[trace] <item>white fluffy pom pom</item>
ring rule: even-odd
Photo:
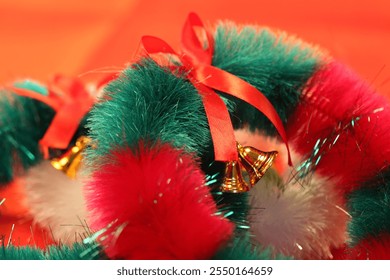
[[[86,209],[83,194],[82,185],[82,178],[71,179],[62,172],[57,170],[51,165],[49,161],[43,161],[42,163],[30,169],[26,177],[25,176],[27,205],[33,218],[34,222],[47,229],[52,236],[54,240],[66,244],[70,244],[76,241],[80,241],[85,237],[85,234],[88,230],[86,222]]]
[[[343,209],[343,202],[340,195],[336,193],[334,183],[329,179],[323,178],[313,173],[310,177],[298,181],[289,179],[287,174],[284,178],[279,178],[275,172],[267,172],[267,175],[250,191],[250,199],[251,209],[249,215],[252,231],[257,242],[266,246],[272,246],[276,253],[280,253],[300,259],[332,259],[331,247],[338,247],[346,241],[346,225],[350,215]]]

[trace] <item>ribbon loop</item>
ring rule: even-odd
[[[204,64],[211,65],[212,60],[213,50],[214,43],[213,38],[209,32],[205,28],[201,20],[198,15],[194,13],[190,13],[183,27],[182,34],[182,52],[184,56],[188,56],[192,64]]]
[[[142,44],[147,54],[152,54],[163,53],[167,54],[176,55],[178,54],[173,50],[173,48],[166,43],[166,42],[161,39],[157,37],[151,36],[143,36],[141,39]]]
[[[66,149],[69,145],[80,124],[81,120],[87,113],[95,102],[95,96],[91,95],[84,85],[80,80],[74,78],[70,78],[60,75],[56,75],[47,85],[48,95],[46,96],[32,90],[21,88],[14,86],[6,87],[12,92],[19,95],[37,100],[49,106],[55,111],[55,115],[40,142],[45,159],[49,158],[48,151],[49,148],[62,149]]]
[[[182,34],[182,50],[180,58],[176,53],[167,43],[158,38],[150,36],[144,36],[141,42],[147,54],[154,54],[161,53],[167,55],[175,55],[182,65],[177,67],[183,67],[187,69],[189,79],[198,90],[202,96],[203,103],[209,124],[214,148],[215,160],[228,162],[237,160],[238,156],[233,128],[227,108],[220,96],[213,90],[217,90],[240,99],[253,106],[265,115],[275,127],[280,135],[286,146],[288,154],[288,165],[292,165],[291,157],[288,142],[287,135],[284,129],[283,123],[275,109],[263,93],[250,84],[236,76],[230,73],[211,65],[214,48],[214,43],[212,35],[206,30],[200,18],[194,13],[190,13],[183,27]],[[157,64],[164,66],[159,60],[154,59]],[[168,65],[172,68],[172,64]]]

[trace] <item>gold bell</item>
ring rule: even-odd
[[[69,177],[73,179],[75,178],[81,162],[82,158],[82,151],[91,143],[91,139],[85,136],[80,136],[77,140],[75,145],[62,156],[59,158],[55,158],[50,162],[54,168],[63,172]]]
[[[277,151],[265,152],[256,149],[248,146],[244,147],[237,143],[237,146],[239,154],[239,160],[242,165],[249,174],[250,184],[253,186],[262,178],[266,171],[270,168],[278,153]]]
[[[237,161],[231,161],[226,164],[225,170],[225,174],[222,185],[221,186],[221,191],[223,192],[234,193],[241,193],[249,191],[250,188],[243,178],[240,163]]]

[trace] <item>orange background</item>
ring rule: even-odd
[[[266,1],[256,0],[135,0],[94,1],[90,0],[0,0],[0,84],[18,78],[29,77],[45,81],[54,73],[77,75],[96,68],[106,66],[122,66],[131,59],[138,45],[140,37],[147,34],[161,37],[174,46],[178,45],[181,27],[189,11],[195,11],[206,21],[213,22],[218,19],[230,19],[240,23],[260,24],[278,28],[299,36],[304,40],[317,44],[329,50],[330,54],[348,64],[383,93],[390,96],[390,1],[384,0],[365,1],[361,0],[338,0],[316,1],[298,0],[294,1],[270,0]]]

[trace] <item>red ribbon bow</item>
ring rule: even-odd
[[[95,101],[95,96],[92,96],[85,86],[80,80],[57,75],[47,85],[48,95],[43,95],[34,91],[13,86],[8,89],[19,95],[35,99],[49,106],[55,111],[55,115],[42,139],[39,142],[43,150],[44,157],[48,159],[48,148],[66,149],[79,126],[82,119],[90,109]]]
[[[217,90],[240,99],[252,105],[265,115],[272,123],[275,127],[280,135],[286,146],[288,154],[288,165],[292,165],[290,153],[286,133],[281,120],[275,109],[266,97],[258,90],[250,84],[230,73],[211,65],[214,45],[213,37],[205,28],[200,18],[194,13],[190,13],[183,27],[181,40],[182,44],[182,54],[179,56],[164,40],[151,36],[146,36],[142,37],[141,42],[146,53],[153,58],[153,55],[164,54],[177,59],[188,72],[188,78],[199,92],[202,96],[203,103],[208,120],[214,148],[215,160],[220,161],[234,161],[238,160],[238,155],[232,123],[226,106],[222,99],[214,90]],[[156,63],[163,65],[162,60],[154,59]],[[169,66],[176,67],[172,62]],[[200,40],[199,35],[203,37],[204,40]]]

